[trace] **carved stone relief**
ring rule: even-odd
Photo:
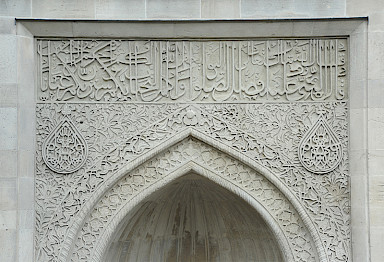
[[[42,154],[45,164],[53,171],[59,173],[71,173],[77,171],[86,161],[88,149],[87,143],[81,134],[74,125],[70,119],[64,119],[51,133],[46,139],[42,148]]]
[[[40,86],[37,98],[41,101],[131,101],[137,102],[206,101],[228,102],[233,101],[323,101],[329,99],[340,100],[346,98],[347,88],[346,81],[346,39],[292,39],[286,40],[220,41],[157,41],[97,40],[39,40],[37,46],[39,61]]]
[[[155,182],[166,179],[168,175],[187,163],[192,161],[209,170],[239,187],[256,199],[277,221],[288,240],[293,256],[293,261],[317,261],[316,248],[311,241],[310,234],[297,212],[284,195],[265,178],[248,167],[239,163],[234,159],[200,142],[188,138],[171,147],[165,152],[148,161],[124,177],[103,196],[94,208],[83,226],[76,242],[75,249],[72,256],[72,261],[80,261],[84,260],[97,261],[97,248],[101,242],[105,242],[107,236],[114,232],[108,232],[108,226],[123,206],[133,198],[138,192],[143,191]]]
[[[264,167],[293,194],[308,215],[319,237],[325,256],[321,261],[350,261],[350,192],[348,164],[347,40],[343,39],[224,41],[138,41],[116,40],[37,40],[37,46],[40,84],[36,109],[37,123],[36,178],[36,261],[65,261],[73,252],[72,261],[85,261],[84,256],[93,254],[93,244],[100,241],[99,232],[92,219],[98,217],[101,223],[108,224],[109,218],[96,212],[112,208],[117,211],[117,205],[128,201],[151,181],[156,182],[166,175],[164,170],[170,167],[168,162],[174,158],[173,168],[193,158],[181,155],[175,149],[172,154],[159,155],[139,166],[116,183],[126,186],[127,190],[108,188],[108,180],[143,156],[157,150],[165,143],[187,130],[192,129],[235,151],[248,161]],[[285,199],[264,177],[245,164],[238,163],[220,173],[223,178],[230,180],[263,204],[277,220],[282,209],[268,209],[268,201]],[[312,239],[306,235],[302,218],[292,206],[291,200],[286,198],[283,207],[291,215],[283,227],[290,244],[295,243],[289,229],[299,224],[296,236],[303,236],[302,247],[313,249]],[[238,175],[239,166],[255,179],[269,185],[272,196],[265,198],[261,191],[264,187],[245,185],[242,176]],[[201,142],[191,139],[185,144],[216,154],[217,158],[233,161],[217,149],[209,149]],[[91,199],[103,188],[107,190],[102,199],[119,199],[115,204],[102,200],[91,205]],[[299,258],[301,252],[298,247],[294,247],[295,261],[316,261],[315,251],[305,258]],[[73,150],[69,159],[64,152],[68,149]],[[145,178],[139,174],[144,169],[148,171]],[[69,250],[76,242],[75,250]],[[109,197],[118,192],[118,197]]]
[[[327,173],[335,169],[341,160],[342,154],[342,150],[340,142],[336,135],[329,126],[326,121],[323,120],[322,116],[320,116],[318,121],[309,129],[302,139],[299,146],[299,152],[298,152],[300,160],[304,167],[311,172],[320,174]]]

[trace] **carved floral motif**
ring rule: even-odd
[[[82,167],[86,160],[88,152],[88,147],[85,140],[81,134],[70,120],[66,118],[53,130],[44,143],[42,149],[42,154],[44,161],[51,170],[58,173],[71,173],[76,171]]]
[[[302,138],[319,118],[318,112],[325,112],[324,117],[339,138],[343,152],[347,152],[348,145],[347,102],[327,102],[329,103],[271,104],[202,104],[198,105],[164,104],[64,104],[39,104],[37,108],[38,136],[36,191],[37,227],[37,254],[42,261],[49,260],[55,261],[55,250],[61,250],[66,239],[67,233],[80,210],[95,190],[100,187],[105,179],[144,153],[154,148],[187,128],[192,127],[220,142],[229,146],[272,171],[296,194],[317,226],[330,261],[346,261],[349,256],[349,246],[350,240],[348,155],[344,153],[338,166],[326,176],[319,176],[305,170],[300,162],[297,149]],[[74,173],[63,176],[53,176],[42,161],[41,148],[43,141],[61,120],[67,116],[61,111],[71,109],[70,117],[84,135],[89,145],[89,155],[83,168]],[[60,231],[60,238],[52,237],[57,235]],[[184,121],[192,118],[193,122]]]
[[[336,135],[332,130],[324,119],[320,116],[318,121],[309,129],[302,139],[299,146],[299,158],[304,167],[308,170],[314,173],[322,174],[327,173],[335,169],[341,160],[342,154],[342,148],[339,140]]]
[[[156,182],[166,178],[170,174],[190,161],[194,162],[220,176],[223,180],[240,187],[251,196],[255,198],[273,217],[277,222],[286,236],[294,259],[293,261],[302,262],[317,261],[316,249],[309,233],[295,209],[286,197],[267,179],[247,166],[219,151],[195,139],[186,138],[155,157],[142,164],[124,177],[100,199],[85,222],[77,239],[71,261],[94,261],[98,246],[105,241],[104,237],[113,233],[105,229],[121,208],[137,194]]]
[[[347,93],[347,39],[301,39],[238,41],[142,41],[116,40],[66,40],[37,40],[39,78],[38,103],[36,109],[37,133],[35,194],[36,224],[36,261],[63,261],[57,254],[64,254],[76,240],[69,236],[79,215],[95,192],[104,186],[106,180],[131,162],[187,129],[193,129],[215,140],[218,145],[226,145],[252,161],[268,169],[295,194],[314,224],[330,262],[350,262],[350,185],[348,169],[348,122]],[[84,236],[76,248],[79,258],[91,251],[100,221],[92,218],[83,228]],[[122,181],[127,192],[137,193],[149,181],[138,179]],[[150,180],[160,176],[167,163],[163,161],[148,173]],[[68,149],[68,141],[75,146],[75,158],[82,161],[70,161],[63,149]],[[243,190],[254,186],[248,179],[236,181]],[[295,228],[291,218],[276,216],[290,228]],[[304,238],[296,241],[299,248],[306,246]],[[312,259],[303,253],[303,262]],[[108,212],[108,208],[98,210]],[[114,195],[111,199],[120,200]],[[227,168],[239,168],[235,165]]]

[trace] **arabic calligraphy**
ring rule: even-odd
[[[39,80],[38,98],[40,102],[66,101],[151,102],[215,102],[286,101],[312,101],[341,100],[347,98],[347,39],[298,39],[239,41],[177,41],[153,40],[143,41],[121,40],[46,40],[37,40]]]

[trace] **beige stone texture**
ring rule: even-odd
[[[384,162],[384,150],[369,150],[368,157],[368,161],[370,170],[370,175],[375,176],[384,176],[384,171],[382,167]]]
[[[16,230],[17,226],[17,215],[16,210],[5,210],[7,211],[2,210],[1,212],[0,210],[0,230],[6,230],[4,231],[12,230]]]
[[[384,106],[384,98],[383,100],[384,94],[384,78],[380,78],[382,79],[372,79],[368,80],[369,91],[368,94],[369,107],[374,108],[383,108]]]
[[[59,1],[43,0],[32,0],[32,16],[40,18],[79,18],[94,18],[95,14],[95,4],[94,0],[84,0],[80,1],[76,0],[63,0]]]
[[[179,0],[181,1],[165,0],[160,1],[158,0],[146,0],[146,17],[155,19],[178,18],[184,19],[191,18],[200,18],[200,0]]]
[[[17,149],[17,109],[15,108],[1,108],[0,106],[0,133],[2,137],[1,136],[0,143],[0,150],[13,150]]]
[[[240,16],[240,0],[201,0],[201,18],[223,18],[221,19],[239,18]]]
[[[12,17],[4,17],[0,16],[0,35],[5,34],[15,34],[16,32],[16,26],[15,19]]]
[[[17,261],[17,235],[16,230],[0,230],[0,242],[1,244],[0,261],[5,262],[12,262]]]
[[[95,0],[95,19],[113,19],[111,20],[119,19],[144,19],[146,14],[145,13],[145,9],[146,1],[140,0]]]
[[[369,32],[368,37],[368,51],[369,49],[368,58],[369,63],[368,66],[368,77],[370,80],[375,79],[383,79],[384,77],[384,47],[383,49],[384,43],[384,32]]]
[[[0,35],[0,50],[7,50],[0,52],[0,83],[16,83],[17,73],[17,60],[15,59],[17,56],[17,38],[13,35],[8,34],[6,35]]]
[[[31,15],[31,4],[32,0],[3,0],[1,1],[0,2],[0,16],[23,17],[30,17]]]
[[[15,150],[0,150],[0,177],[16,177],[17,175],[17,151]]]
[[[266,18],[289,17],[326,17],[345,16],[345,2],[338,0],[319,1],[313,0],[301,0],[297,1],[291,0],[284,1],[280,0],[271,0],[267,2],[262,0],[241,0],[241,18]]]
[[[369,108],[368,115],[368,124],[369,128],[368,132],[369,140],[368,142],[369,150],[383,150],[384,148],[384,137],[382,131],[383,129],[384,131],[384,108]]]
[[[17,93],[18,95],[17,85],[16,83],[8,84],[10,83],[0,83],[0,105],[4,107],[16,107],[17,105]]]
[[[1,211],[5,210],[10,211],[15,210],[17,207],[17,198],[18,200],[17,191],[17,179],[15,178],[0,178],[0,209]]]

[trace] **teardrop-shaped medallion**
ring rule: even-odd
[[[323,116],[320,116],[316,123],[307,131],[300,142],[298,155],[301,163],[308,171],[319,174],[324,174],[329,172],[333,170],[337,167],[340,162],[342,158],[342,147],[340,141],[336,135],[328,124],[324,119]]]
[[[55,172],[65,174],[73,173],[82,167],[86,160],[88,152],[88,147],[86,141],[70,119],[66,118],[61,122],[57,126],[48,136],[43,145],[42,150],[43,160],[50,169]]]

